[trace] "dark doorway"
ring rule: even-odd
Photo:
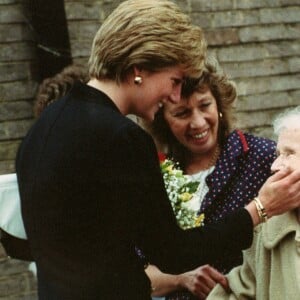
[[[28,22],[34,34],[38,61],[37,70],[39,81],[41,81],[46,78],[54,75],[61,71],[64,67],[72,63],[71,51],[66,17],[64,5],[64,0],[27,0]]]

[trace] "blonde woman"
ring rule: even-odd
[[[23,219],[32,254],[37,266],[39,300],[79,300],[150,299],[151,284],[144,271],[144,266],[135,253],[135,246],[140,247],[151,261],[165,269],[183,265],[187,267],[203,262],[208,254],[218,256],[223,248],[245,248],[251,245],[253,224],[260,223],[254,203],[246,209],[242,209],[218,225],[218,230],[213,227],[203,230],[192,230],[188,234],[178,228],[165,191],[159,167],[155,146],[151,137],[136,124],[124,116],[131,113],[152,121],[163,101],[178,102],[184,77],[199,76],[202,70],[205,51],[205,43],[200,28],[192,25],[188,17],[171,1],[157,0],[129,0],[121,3],[102,25],[95,37],[89,62],[90,79],[87,84],[76,83],[66,97],[49,106],[30,130],[19,150],[16,164]],[[276,198],[261,195],[269,216],[283,210],[276,205]],[[284,198],[290,193],[281,190],[284,185],[280,182],[275,185],[268,185],[263,193],[268,194],[272,191]],[[289,205],[300,200],[300,195],[296,195],[287,201]],[[290,174],[289,180],[300,178],[300,174]],[[172,254],[174,248],[179,248],[179,254]],[[158,251],[153,241],[162,249]],[[274,179],[281,179],[282,173]]]

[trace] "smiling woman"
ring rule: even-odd
[[[210,168],[212,158],[214,158],[213,164],[215,164],[216,160],[215,154],[219,148],[218,138],[219,122],[219,115],[216,100],[208,87],[207,90],[196,92],[187,100],[176,104],[170,103],[166,103],[164,110],[164,117],[169,127],[172,128],[172,132],[179,143],[188,149],[195,159],[198,155],[199,159],[197,169],[206,169],[209,164]],[[192,164],[187,167],[186,173],[194,173]]]
[[[113,82],[105,82],[105,84],[95,78],[91,79],[88,84],[89,85],[97,89],[103,90],[106,94],[111,96],[120,111],[123,115],[134,114],[151,122],[163,102],[178,102],[180,98],[180,94],[184,73],[180,66],[164,67],[160,71],[152,72],[139,67],[134,67],[132,74],[128,74],[128,82],[123,82],[119,83],[119,91],[115,87]],[[122,90],[126,91],[130,97],[127,102],[123,100],[124,95],[120,91]]]
[[[206,225],[213,223],[230,213],[246,205],[250,200],[256,196],[263,183],[271,174],[270,167],[276,156],[275,151],[275,143],[270,140],[258,137],[233,129],[233,104],[236,99],[236,92],[235,85],[220,70],[216,61],[211,59],[206,61],[206,67],[200,79],[196,80],[187,80],[183,87],[181,100],[176,103],[169,102],[165,103],[156,116],[154,122],[146,125],[160,146],[167,151],[167,156],[178,162],[184,173],[192,179],[200,182],[197,195],[194,199],[193,205],[195,212],[199,215],[204,214],[204,221]],[[216,278],[220,277],[214,269],[203,266],[196,270],[178,275],[178,279],[174,280],[174,275],[163,274],[153,267],[148,272],[156,287],[155,295],[165,295],[176,290],[186,289],[199,297],[204,297],[214,285],[207,284],[203,277],[211,279],[206,282],[216,282]],[[211,261],[212,266],[221,272],[226,272],[241,262],[241,252],[236,249],[224,254],[220,258]],[[167,297],[167,299],[193,299],[191,294],[180,292]],[[180,281],[180,285],[173,285],[176,280]],[[193,285],[188,278],[194,278]]]
[[[23,141],[19,151],[16,165],[22,207],[23,219],[33,257],[37,264],[39,299],[119,299],[121,294],[124,299],[150,299],[150,283],[134,251],[134,245],[141,245],[153,259],[167,266],[170,258],[165,254],[157,253],[151,242],[151,236],[157,236],[163,244],[173,248],[175,241],[181,240],[161,179],[153,141],[142,129],[124,116],[132,113],[152,120],[162,101],[179,101],[183,76],[198,76],[202,70],[206,45],[201,28],[193,25],[190,20],[172,1],[158,0],[130,0],[123,2],[104,22],[94,38],[89,64],[90,81],[86,84],[77,82],[66,96],[47,107]],[[157,232],[157,226],[161,228],[168,227],[178,237],[167,240],[162,231]],[[251,229],[251,222],[245,218],[245,230]],[[80,244],[74,236],[85,236],[85,241]],[[243,241],[249,244],[249,234]],[[153,182],[155,188],[149,186],[149,181]]]
[[[136,114],[144,118],[152,121],[155,115],[163,102],[172,102],[177,103],[180,99],[180,95],[182,83],[182,79],[184,74],[179,67],[164,68],[161,72],[155,73],[150,73],[146,71],[140,71],[136,70],[135,72],[145,78],[145,84],[140,88],[134,103],[132,108]],[[145,99],[145,101],[141,101],[141,99]]]

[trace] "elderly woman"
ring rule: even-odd
[[[300,266],[299,252],[300,246],[300,206],[295,209],[273,218],[268,222],[256,228],[254,242],[251,248],[244,252],[244,261],[242,265],[233,269],[228,275],[230,290],[224,290],[221,286],[217,286],[212,292],[207,299],[211,300],[226,299],[236,300],[247,299],[298,300],[300,293],[300,274],[299,270]],[[300,169],[300,106],[293,109],[288,110],[277,117],[274,122],[274,132],[278,136],[277,151],[277,157],[271,166],[272,172],[277,172],[283,169],[288,168],[292,170]]]

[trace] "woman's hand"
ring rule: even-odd
[[[165,296],[175,291],[188,290],[200,299],[205,299],[214,286],[219,282],[226,290],[228,287],[228,283],[226,277],[210,266],[208,265],[204,265],[193,270],[188,272],[177,275],[164,273],[160,271],[157,267],[153,265],[149,265],[145,271],[151,281],[153,291],[152,292],[152,296]]]
[[[300,207],[300,170],[291,171],[287,169],[276,172],[276,173],[268,179],[259,192],[258,198],[259,197],[266,210],[268,216],[272,216],[280,214],[298,207]]]
[[[188,290],[200,299],[205,299],[209,293],[215,286],[215,285],[219,283],[225,288],[223,289],[228,289],[228,283],[226,277],[215,269],[209,265],[206,265],[199,267],[194,270],[178,275],[179,279],[180,286]]]
[[[263,206],[268,217],[269,218],[275,215],[278,215],[295,208],[300,207],[300,170],[293,171],[286,169],[277,172],[273,175],[269,177],[260,190],[258,196]],[[254,202],[253,201],[245,207],[249,212],[252,218],[254,225],[257,225],[261,221],[258,217]]]

